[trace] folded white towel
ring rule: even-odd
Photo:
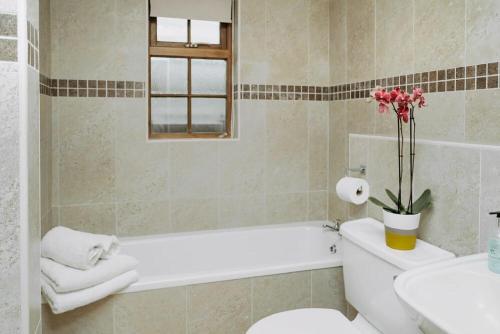
[[[77,231],[61,226],[57,226],[46,233],[41,242],[41,253],[42,257],[46,257],[52,259],[61,264],[75,268],[85,270],[93,267],[101,257],[105,259],[119,252],[119,244],[118,239],[114,236],[95,234]]]
[[[42,275],[41,283],[42,291],[54,314],[60,314],[91,303],[104,298],[121,290],[138,280],[138,274],[134,269],[118,276],[110,280],[95,286],[86,289],[65,293],[56,293]]]
[[[53,288],[55,292],[60,293],[69,292],[79,290],[97,285],[113,278],[121,274],[136,268],[138,262],[135,258],[125,255],[117,255],[107,259],[100,260],[93,268],[86,270],[77,269],[60,264],[48,258],[41,258],[40,262],[42,275],[44,275],[48,284]]]

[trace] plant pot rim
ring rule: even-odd
[[[386,210],[382,208],[383,211],[390,214],[402,216],[414,216],[421,215],[421,213],[410,214],[394,213],[390,211]]]

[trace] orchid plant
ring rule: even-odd
[[[370,101],[376,101],[378,104],[378,111],[383,114],[388,112],[392,108],[397,120],[398,134],[398,165],[399,173],[398,186],[399,184],[398,194],[396,195],[387,188],[386,193],[390,199],[395,204],[395,208],[386,204],[374,197],[368,198],[371,202],[387,211],[398,214],[406,214],[410,215],[419,213],[431,205],[431,192],[428,188],[416,201],[413,201],[413,182],[415,163],[415,143],[416,125],[414,116],[416,107],[421,108],[426,107],[426,101],[422,89],[417,87],[413,89],[412,95],[397,87],[389,91],[381,87],[376,87],[371,94]],[[410,161],[410,187],[408,204],[404,206],[402,198],[403,166],[404,160],[404,147],[405,149],[403,125],[408,123],[410,135],[409,141]]]

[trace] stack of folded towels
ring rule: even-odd
[[[119,242],[115,236],[100,235],[76,231],[59,225],[46,233],[41,242],[41,283],[42,291],[53,312],[58,314],[89,304],[121,290],[138,280],[138,274],[135,269],[138,264],[138,260],[126,255],[119,255]]]

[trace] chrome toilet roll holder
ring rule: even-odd
[[[361,165],[357,168],[346,168],[345,171],[346,176],[348,173],[349,172],[356,172],[361,174],[362,175],[366,175],[367,171],[367,166],[363,165]]]
[[[367,174],[367,166],[365,165],[361,165],[357,168],[345,168],[345,173],[347,177],[348,175],[348,173],[351,172],[355,172],[360,174],[364,176]],[[359,196],[361,196],[363,192],[363,188],[361,185],[356,191],[356,195]]]

